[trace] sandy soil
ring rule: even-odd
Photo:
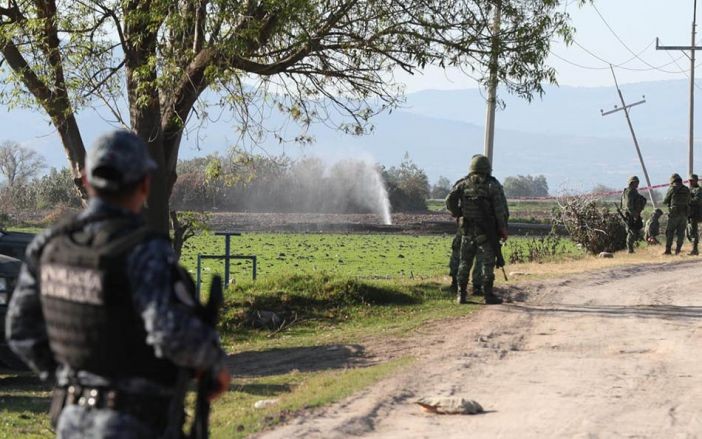
[[[514,302],[499,306],[485,307],[473,316],[429,324],[402,340],[369,340],[361,346],[325,348],[327,353],[337,352],[353,367],[403,355],[416,355],[419,360],[411,367],[342,402],[317,411],[304,413],[276,430],[258,434],[257,438],[499,438],[607,438],[616,437],[657,438],[690,438],[702,436],[702,365],[698,354],[702,339],[702,290],[698,289],[702,261],[680,259],[679,263],[616,268],[554,281],[524,284],[506,293]],[[421,396],[461,396],[479,401],[488,412],[477,416],[448,416],[425,414],[412,402]]]

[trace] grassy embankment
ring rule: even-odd
[[[227,292],[227,307],[221,327],[227,349],[235,359],[245,351],[248,356],[283,348],[291,352],[311,346],[325,346],[365,342],[373,338],[407,336],[425,321],[470,313],[476,306],[456,307],[447,291],[448,279],[445,275],[451,236],[247,234],[232,241],[235,253],[258,255],[260,266],[258,282],[243,280],[250,276],[250,262],[235,263],[233,273],[237,281]],[[344,362],[299,370],[292,363],[288,369],[271,373],[248,373],[236,378],[229,393],[214,406],[212,426],[215,437],[242,437],[277,423],[296,411],[336,401],[372,383],[408,363],[412,359],[400,359],[389,363],[362,368],[347,368]],[[24,376],[0,375],[0,437],[51,437],[45,412],[48,406],[48,394],[45,388]],[[539,258],[543,261],[582,258],[578,248],[566,241],[512,239],[505,250],[505,258]],[[183,261],[192,271],[197,253],[222,253],[222,238],[207,235],[194,238],[188,245]],[[276,311],[287,322],[283,330],[252,329],[249,317],[254,310]],[[263,409],[253,409],[254,401],[271,398],[279,399],[276,405]],[[221,263],[205,264],[205,272],[221,271]],[[530,271],[532,266],[526,264],[509,270]],[[537,264],[544,268],[552,264]]]

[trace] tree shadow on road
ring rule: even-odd
[[[253,351],[240,353],[229,356],[227,360],[227,365],[235,377],[259,377],[285,374],[293,371],[312,372],[370,365],[370,361],[364,356],[365,348],[360,345],[323,345],[319,346],[288,348],[280,348],[263,351]]]

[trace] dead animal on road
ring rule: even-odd
[[[477,414],[485,412],[482,407],[478,402],[458,397],[426,397],[418,400],[415,403],[421,407],[421,410],[427,413],[438,414]]]

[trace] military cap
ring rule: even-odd
[[[639,180],[638,176],[630,176],[628,180],[628,184],[631,184],[635,182],[635,183],[639,183]]]
[[[88,153],[86,159],[87,180],[93,188],[111,191],[116,191],[130,184],[135,183],[158,168],[156,162],[151,158],[146,145],[136,134],[123,129],[113,131],[102,136],[97,139]]]
[[[675,173],[673,174],[672,174],[670,178],[670,182],[671,184],[679,181],[681,182],[682,180],[681,176],[679,174]]]
[[[471,172],[489,174],[492,172],[492,169],[490,161],[486,156],[478,154],[473,156],[470,164],[469,171]]]
[[[693,173],[694,174],[690,174],[689,179],[691,181],[698,181],[698,175]]]
[[[654,216],[655,216],[659,217],[663,215],[663,211],[660,209],[658,208],[654,210]]]

